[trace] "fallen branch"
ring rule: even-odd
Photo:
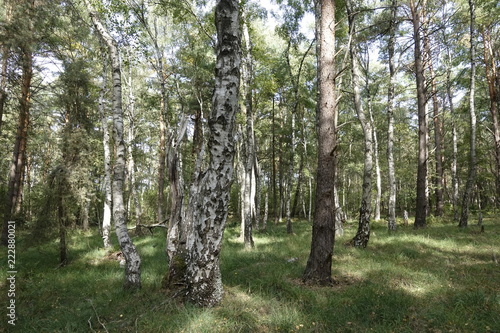
[[[167,220],[163,221],[165,222],[160,223],[145,225],[147,224],[138,224],[135,226],[127,229],[130,230],[134,230],[138,227],[143,228],[147,228],[151,234],[153,230],[153,229],[158,227],[161,228],[165,228],[169,227],[166,224]]]
[[[97,318],[98,323],[100,324],[105,331],[105,332],[109,333],[106,327],[102,321],[101,323],[101,321],[98,314],[96,309],[91,299],[87,299],[87,300],[91,305]],[[91,318],[89,318],[88,322],[92,331],[95,331],[92,328],[91,322]]]

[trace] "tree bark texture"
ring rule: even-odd
[[[182,165],[179,151],[181,147],[182,141],[187,129],[188,119],[184,118],[178,131],[176,138],[172,132],[169,138],[170,144],[167,149],[167,163],[171,197],[171,208],[168,229],[166,249],[169,265],[166,284],[167,288],[174,288],[176,283],[184,283],[185,269],[185,265],[184,261],[186,252],[186,224],[182,222],[184,197],[184,186],[182,174]]]
[[[335,122],[336,116],[335,59],[335,2],[331,0],[319,0],[316,4],[316,29],[318,48],[318,87],[319,91],[317,111],[318,155],[316,196],[315,209],[312,231],[311,249],[303,277],[304,281],[317,284],[328,284],[332,282],[331,271],[335,232],[335,208],[334,191],[336,172],[336,129]]]
[[[120,247],[125,259],[125,272],[124,289],[139,289],[141,286],[141,259],[137,250],[128,233],[127,227],[123,193],[126,166],[125,159],[126,150],[124,139],[122,99],[121,67],[118,47],[116,42],[98,18],[88,1],[86,1],[90,16],[99,35],[108,47],[110,58],[111,58],[113,107],[113,133],[115,156],[112,184],[113,218]]]
[[[359,78],[360,76],[359,65],[357,57],[355,37],[356,33],[355,24],[355,15],[352,6],[352,2],[348,0],[347,7],[349,26],[349,32],[352,39],[349,50],[351,65],[352,80],[354,104],[359,121],[363,130],[364,138],[364,150],[365,156],[363,174],[362,194],[361,205],[359,211],[358,229],[356,234],[350,243],[356,247],[366,247],[368,243],[370,235],[371,196],[372,186],[373,158],[373,131],[370,120],[369,114],[364,110],[361,97]]]
[[[476,55],[475,16],[475,0],[469,0],[470,20],[470,79],[469,102],[470,128],[469,167],[468,176],[465,189],[463,196],[461,215],[459,223],[459,227],[463,228],[468,226],[468,220],[470,212],[470,206],[472,199],[472,193],[475,186],[477,167],[476,145],[477,127],[477,122],[475,108],[475,89],[476,63],[475,59]]]
[[[209,160],[208,169],[195,180],[196,184],[192,188],[186,219],[188,236],[187,240],[186,277],[188,301],[200,306],[211,307],[220,303],[223,296],[223,289],[219,264],[222,239],[228,213],[229,196],[233,173],[235,115],[239,108],[238,102],[240,79],[240,65],[241,61],[240,44],[239,1],[235,0],[218,0],[215,11],[215,22],[218,36],[216,49],[217,55],[215,74],[215,87],[212,102],[213,106],[209,119],[209,132],[208,144]]]
[[[142,233],[140,225],[141,225],[142,209],[138,194],[135,172],[136,171],[135,164],[134,154],[135,134],[136,130],[135,121],[136,116],[135,113],[135,97],[133,89],[133,79],[132,67],[130,66],[127,80],[128,96],[128,115],[129,120],[127,144],[127,171],[128,175],[129,203],[128,205],[130,213],[131,202],[133,202],[136,229],[135,227],[135,233],[139,235]]]
[[[391,9],[391,17],[389,30],[388,51],[389,80],[387,114],[388,121],[387,138],[388,179],[389,194],[388,203],[388,215],[387,219],[388,225],[388,230],[395,231],[397,227],[396,220],[396,184],[394,156],[394,114],[395,92],[395,87],[396,81],[395,77],[396,73],[394,57],[395,51],[395,41],[396,19],[397,7],[396,0],[392,0]]]
[[[422,24],[422,8],[426,6],[426,1],[416,4],[414,0],[410,0],[410,7],[412,15],[412,19],[414,43],[414,54],[416,81],[417,97],[418,123],[418,153],[417,182],[416,187],[417,191],[415,219],[414,224],[415,228],[426,228],[427,209],[428,205],[427,184],[428,155],[427,146],[427,109],[426,105],[427,101],[424,72],[423,52],[421,32]]]
[[[102,84],[99,100],[99,108],[101,119],[101,124],[103,133],[103,137],[102,139],[104,155],[103,157],[104,161],[104,178],[103,182],[104,196],[103,217],[102,224],[102,234],[103,244],[106,249],[111,247],[110,231],[111,229],[112,207],[111,174],[111,155],[109,146],[110,142],[110,136],[108,124],[108,117],[105,104],[105,96],[107,88],[107,78],[108,76],[106,62],[103,67]]]
[[[242,107],[246,118],[245,134],[243,136],[246,142],[243,146],[245,150],[244,157],[245,157],[243,169],[243,199],[242,203],[243,207],[243,230],[242,230],[245,248],[254,248],[253,233],[253,220],[255,209],[255,185],[256,177],[255,162],[256,158],[255,147],[254,123],[253,119],[252,82],[253,69],[252,62],[250,35],[249,36],[248,26],[243,16],[242,30],[243,36],[243,48],[244,54],[241,73],[242,75],[242,93],[244,100]]]

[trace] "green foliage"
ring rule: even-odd
[[[441,331],[470,332],[495,332],[500,330],[500,322],[497,315],[500,309],[497,281],[499,266],[493,259],[500,257],[500,248],[497,242],[500,232],[498,220],[487,219],[484,234],[473,228],[463,230],[440,220],[424,231],[400,226],[398,233],[387,233],[385,224],[373,224],[371,241],[367,250],[342,246],[355,233],[355,225],[347,225],[346,234],[338,239],[335,250],[333,268],[336,284],[330,287],[312,287],[303,285],[300,279],[309,253],[310,224],[300,221],[294,223],[295,235],[286,235],[285,225],[269,226],[268,232],[255,234],[255,250],[246,250],[238,240],[238,227],[229,227],[226,231],[221,260],[222,277],[226,292],[222,305],[212,309],[203,309],[181,304],[161,290],[161,282],[166,270],[163,232],[134,239],[143,259],[143,290],[129,294],[120,288],[123,276],[118,261],[102,249],[100,237],[94,233],[72,231],[68,237],[70,265],[58,269],[57,247],[51,242],[28,248],[25,232],[18,234],[17,248],[19,271],[17,278],[17,308],[19,320],[15,329],[20,332],[39,331],[57,331],[86,332],[90,330],[115,332],[273,332],[432,332]],[[5,285],[5,272],[0,272],[1,284]],[[2,251],[0,260],[6,260],[6,252]]]

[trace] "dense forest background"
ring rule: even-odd
[[[71,223],[82,227],[97,226],[102,219],[104,173],[103,124],[109,126],[110,79],[102,76],[108,57],[95,34],[83,3],[30,1],[20,2],[4,1],[2,7],[1,141],[2,197],[7,197],[13,149],[21,155],[14,213],[30,227],[46,222],[47,201],[54,196],[50,182],[59,167],[68,172],[64,191],[67,201],[66,213]],[[112,1],[98,4],[100,14],[119,43],[123,67],[123,95],[127,156],[126,200],[129,220],[139,223],[163,222],[170,209],[168,183],[164,161],[168,147],[177,144],[175,136],[186,125],[186,135],[178,140],[184,183],[188,187],[197,150],[203,141],[205,119],[211,104],[214,66],[214,26],[209,3],[162,1],[158,4],[136,1]],[[259,217],[264,216],[264,203],[268,203],[270,220],[284,218],[289,200],[291,216],[311,217],[316,155],[315,121],[316,76],[313,20],[302,21],[314,11],[308,2],[279,2],[266,8],[256,2],[244,2],[249,75],[257,174]],[[428,108],[428,162],[429,214],[437,216],[459,209],[454,187],[456,181],[460,198],[467,180],[469,152],[469,14],[467,2],[425,2],[427,38],[426,85]],[[362,70],[360,83],[363,103],[370,112],[376,143],[375,219],[384,218],[388,208],[387,134],[388,130],[387,97],[389,74],[387,49],[390,14],[389,3],[358,4],[358,33],[354,41],[348,34],[346,12],[339,3],[337,35],[339,71],[338,188],[339,205],[348,218],[354,218],[359,208],[364,157],[363,134],[352,103],[352,87],[346,57],[348,42],[356,43]],[[477,8],[477,86],[476,91],[478,168],[472,207],[474,212],[492,212],[497,208],[498,178],[495,143],[497,129],[496,100],[498,96],[498,26],[495,2],[483,2]],[[413,39],[407,3],[399,3],[395,37],[394,165],[397,191],[396,209],[399,217],[406,209],[412,216],[415,212],[418,139]],[[232,193],[231,213],[239,215],[245,145],[245,116],[243,112],[238,119],[239,170]],[[439,148],[441,169],[436,171],[436,153]],[[7,205],[2,204],[2,213],[6,214]]]

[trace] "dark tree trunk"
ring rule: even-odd
[[[426,223],[428,202],[427,181],[428,156],[427,147],[427,117],[426,94],[424,72],[423,53],[421,32],[422,24],[422,9],[425,5],[425,2],[416,4],[414,0],[410,0],[410,7],[412,15],[412,19],[414,43],[414,53],[417,93],[418,124],[419,128],[418,133],[419,142],[418,147],[417,186],[416,211],[414,225],[415,228],[426,228]]]
[[[476,54],[475,18],[475,0],[469,0],[470,20],[470,65],[471,69],[470,76],[469,103],[470,125],[470,141],[469,164],[469,169],[467,182],[463,197],[461,217],[460,216],[459,227],[463,228],[468,226],[468,222],[470,206],[472,199],[472,193],[475,186],[477,167],[476,144],[476,134],[477,130],[476,126],[475,99],[475,86],[476,64],[475,58]]]
[[[317,2],[316,15],[316,22],[318,69],[318,85],[319,93],[317,110],[318,152],[317,179],[315,211],[312,232],[311,250],[303,277],[304,282],[319,284],[328,284],[332,282],[331,271],[335,232],[335,208],[334,191],[336,172],[336,125],[335,121],[336,117],[335,58],[335,2],[331,0],[321,0]]]

